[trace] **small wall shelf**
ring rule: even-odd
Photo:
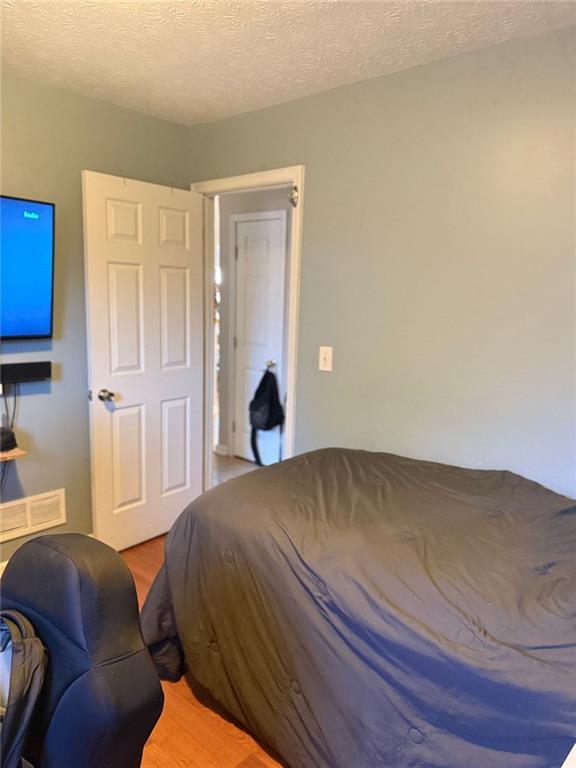
[[[27,452],[17,447],[9,451],[0,452],[0,462],[10,461],[18,459],[23,457],[27,455]]]

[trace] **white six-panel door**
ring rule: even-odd
[[[236,337],[234,454],[242,458],[253,459],[250,442],[249,404],[269,360],[277,361],[275,370],[278,380],[281,399],[283,395],[284,357],[285,280],[287,235],[286,211],[280,210],[250,214],[239,214],[231,216],[232,240],[236,248]],[[266,432],[258,432],[258,447],[263,464],[267,465],[279,461],[281,438],[279,428]]]
[[[119,550],[166,532],[186,505],[202,491],[203,439],[203,345],[202,196],[197,193],[86,171],[83,176],[85,253],[90,403],[93,516],[96,536]]]

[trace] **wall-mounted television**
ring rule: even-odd
[[[1,340],[18,339],[52,338],[53,312],[54,232],[54,204],[1,195],[0,200],[0,336]]]

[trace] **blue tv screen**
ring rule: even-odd
[[[0,195],[0,338],[5,339],[52,338],[54,242],[54,204]]]

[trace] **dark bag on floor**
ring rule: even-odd
[[[275,375],[271,370],[266,370],[256,390],[254,397],[249,405],[250,423],[252,428],[251,439],[251,445],[257,466],[262,466],[257,444],[257,430],[268,431],[278,426],[282,428],[284,421],[284,411],[280,400],[277,380]]]
[[[0,615],[0,653],[9,657],[11,653],[9,687],[5,709],[0,707],[0,765],[4,768],[20,768],[22,756],[35,707],[43,684],[46,665],[46,653],[41,641],[36,635],[32,624],[19,612],[11,610],[1,610]]]

